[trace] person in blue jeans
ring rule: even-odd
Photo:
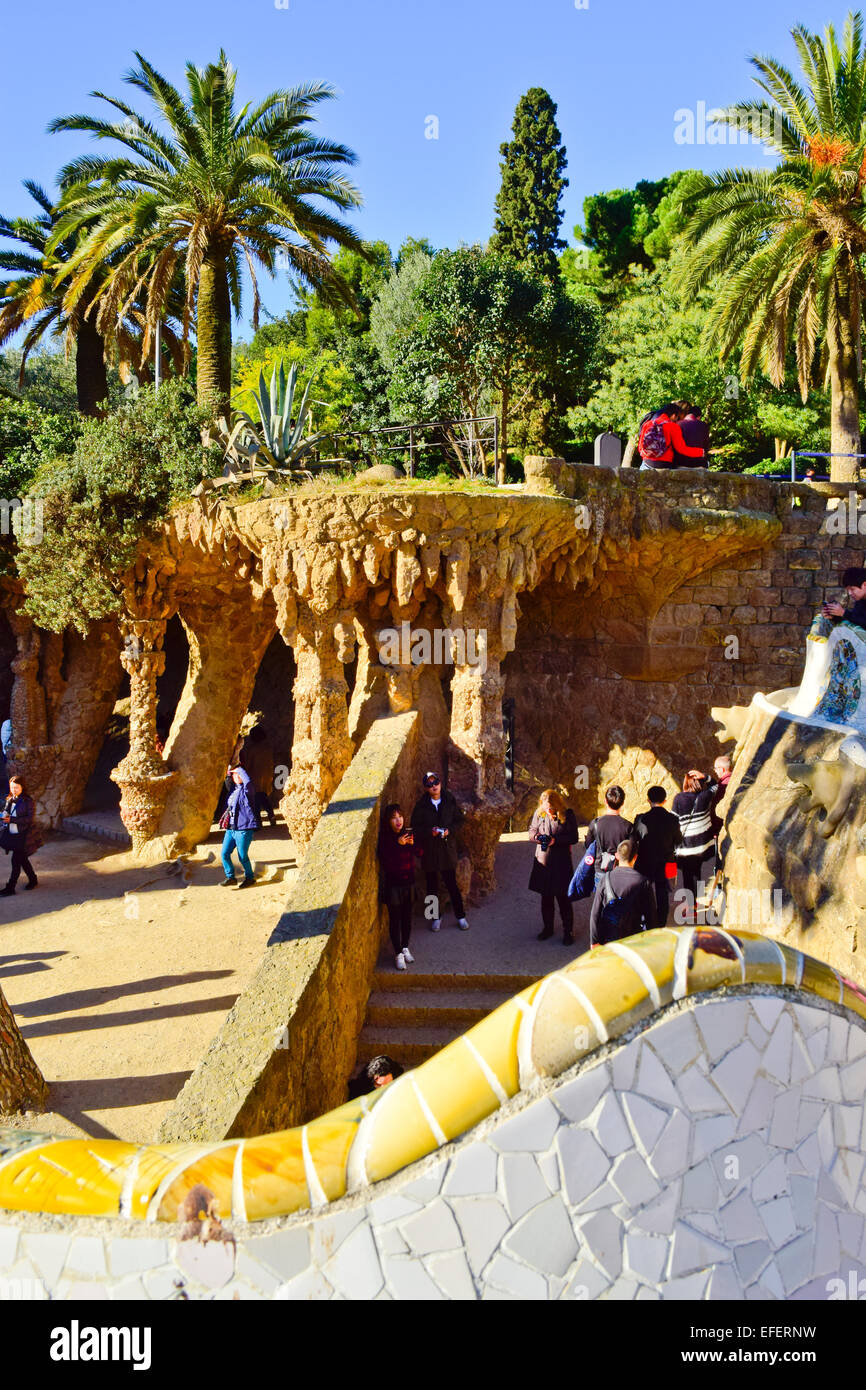
[[[227,807],[228,823],[221,850],[221,861],[226,876],[221,886],[232,886],[235,882],[235,869],[232,855],[236,849],[244,876],[238,888],[249,887],[255,880],[254,872],[249,858],[249,847],[256,829],[259,825],[254,803],[254,790],[248,773],[241,767],[236,766],[229,771],[236,788],[230,794]]]

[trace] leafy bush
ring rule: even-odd
[[[40,408],[32,402],[12,397],[0,397],[0,495],[7,499],[22,496],[30,486],[43,457],[72,454],[81,428],[81,416],[75,411],[58,414]]]
[[[29,492],[43,502],[43,538],[40,544],[18,549],[17,563],[27,591],[25,608],[41,626],[57,632],[71,624],[84,633],[91,622],[119,610],[123,576],[135,557],[141,538],[167,514],[173,502],[186,497],[204,473],[218,473],[222,461],[218,449],[203,450],[200,433],[207,416],[195,403],[190,384],[176,379],[167,381],[156,396],[150,387],[103,420],[85,419],[73,453],[44,455]]]
[[[790,477],[791,463],[789,458],[769,459],[742,469],[742,472],[747,475],[762,475],[769,474]]]

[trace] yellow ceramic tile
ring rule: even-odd
[[[215,1201],[215,1210],[211,1214],[225,1221],[232,1215],[232,1182],[237,1142],[233,1142],[194,1161],[180,1173],[163,1195],[157,1214],[159,1220],[174,1221],[187,1219],[183,1211],[184,1200],[193,1187],[200,1185],[205,1187],[212,1195]]]
[[[517,1059],[517,1040],[520,1027],[526,1013],[513,998],[500,1006],[487,1017],[470,1029],[467,1035],[493,1073],[505,1094],[510,1097],[520,1089]],[[533,998],[537,995],[539,985],[534,985],[531,992]],[[423,1072],[426,1063],[418,1071]]]
[[[841,981],[834,971],[829,966],[810,957],[803,956],[803,974],[801,987],[835,1003],[840,1002],[842,991]]]
[[[359,1141],[365,1141],[364,1165],[368,1182],[375,1182],[396,1172],[401,1168],[425,1156],[436,1148],[439,1142],[412,1086],[411,1074],[394,1082],[383,1090],[382,1098],[359,1133]]]
[[[333,1201],[345,1194],[346,1186],[346,1166],[350,1147],[358,1131],[358,1121],[361,1115],[360,1107],[357,1107],[357,1119],[342,1116],[342,1111],[349,1107],[343,1107],[307,1125],[307,1145],[316,1176],[327,1199]],[[354,1109],[358,1103],[352,1102]]]
[[[137,1150],[137,1146],[120,1141],[47,1140],[42,1146],[28,1148],[6,1160],[0,1169],[0,1208],[75,1214],[117,1215],[124,1176]]]
[[[447,1141],[453,1140],[473,1127],[499,1107],[503,1093],[500,1086],[498,1096],[478,1059],[482,1056],[473,1031],[445,1047],[414,1073],[415,1086]]]
[[[767,937],[736,932],[745,959],[746,965],[746,978],[748,982],[782,985],[791,979],[789,963],[784,959],[778,943]]]
[[[309,1200],[300,1128],[246,1141],[243,1152],[243,1183],[247,1220],[253,1220],[282,1215],[306,1208],[310,1205]]]

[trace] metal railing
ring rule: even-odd
[[[328,433],[327,442],[343,439],[375,440],[383,436],[403,436],[402,441],[381,444],[375,443],[370,452],[377,454],[397,451],[408,455],[408,476],[415,478],[417,456],[427,450],[450,448],[456,455],[463,471],[473,477],[485,472],[487,446],[491,445],[494,474],[499,455],[499,430],[498,415],[434,421],[422,421],[356,430],[338,430]],[[328,459],[318,459],[317,467],[344,461],[338,456]],[[424,437],[431,431],[440,431],[444,438],[430,442]]]

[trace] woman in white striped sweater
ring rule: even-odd
[[[683,841],[676,851],[677,862],[682,874],[683,885],[689,895],[686,904],[690,921],[694,923],[697,898],[697,889],[701,868],[714,846],[712,815],[714,795],[705,775],[691,769],[684,778],[683,790],[673,798],[672,811],[678,818]]]

